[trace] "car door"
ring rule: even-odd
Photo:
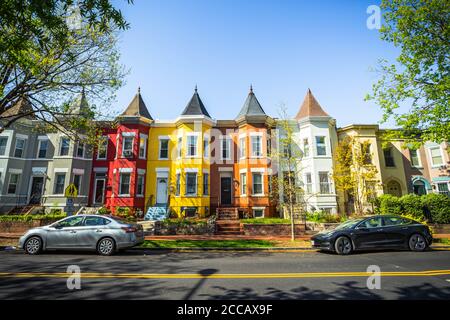
[[[408,234],[408,220],[400,217],[392,216],[383,217],[384,227],[387,239],[386,244],[387,246],[398,247],[403,246],[406,242]]]
[[[62,220],[48,228],[46,240],[46,249],[70,249],[76,247],[76,240],[77,232],[82,224],[84,217],[82,216],[74,216]]]
[[[386,242],[386,237],[383,226],[383,222],[381,217],[373,217],[367,219],[363,221],[354,229],[353,238],[355,245],[357,249],[370,248],[374,248],[379,246],[383,246]]]
[[[107,226],[111,221],[103,217],[97,216],[86,216],[82,225],[77,233],[77,245],[81,248],[91,249],[95,249],[98,241],[105,235],[107,230]]]

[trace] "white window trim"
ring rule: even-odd
[[[423,166],[420,154],[420,150],[418,149],[415,151],[417,152],[417,156],[419,164],[417,166],[412,163],[411,149],[410,151],[409,149],[410,155],[410,157],[411,167],[416,168],[423,168]]]
[[[85,171],[84,169],[73,168],[72,171],[73,174],[76,175],[84,175]]]
[[[146,180],[145,172],[143,173],[139,173],[139,170],[138,173],[136,184],[136,197],[140,198],[144,197],[145,191],[145,178]],[[139,177],[143,177],[142,193],[138,193],[137,190],[138,192],[139,181]]]
[[[194,158],[198,157],[199,151],[198,153],[199,138],[198,140],[199,134],[200,133],[190,133],[186,135],[186,152],[185,157],[188,158]],[[195,146],[195,153],[194,155],[190,155],[189,152],[190,152],[189,141],[190,137],[196,137]]]
[[[38,139],[38,146],[36,154],[36,159],[47,159],[48,144],[49,140],[45,135],[44,137],[46,138],[39,139],[39,136]],[[43,141],[47,141],[47,146],[46,153],[45,157],[41,158],[39,156],[41,145]]]
[[[17,192],[20,186],[21,177],[22,171],[19,172],[21,173],[13,172],[11,171],[13,170],[9,170],[9,176],[6,193],[8,195],[17,195]],[[18,180],[16,184],[16,188],[15,193],[9,193],[9,185],[10,187],[12,175],[19,175]]]
[[[183,155],[183,138],[182,136],[178,136],[177,139],[177,159],[181,159]]]
[[[134,132],[133,135],[124,135],[122,132],[122,152],[121,154],[122,158],[132,158],[133,156],[134,147],[135,139]],[[124,140],[125,137],[132,137],[131,148],[131,155],[130,157],[126,157],[124,154],[125,148],[124,149],[125,145]]]
[[[66,136],[61,136],[59,142],[59,148],[58,153],[59,157],[70,157],[70,144],[71,146],[70,138]],[[63,140],[66,139],[69,141],[68,148],[68,150],[67,155],[62,155]]]
[[[3,134],[5,135],[0,135],[0,138],[6,138],[5,151],[4,155],[0,155],[0,157],[4,157],[9,155],[9,147],[8,149],[11,139],[11,135],[9,134],[10,135],[6,134]]]
[[[264,172],[258,171],[253,171],[253,170],[251,171],[252,177],[252,196],[256,196],[256,197],[260,196],[260,197],[265,195],[264,182]],[[262,187],[261,189],[262,193],[254,193],[254,179],[253,175],[256,174],[261,174],[261,183]],[[251,168],[254,169],[256,168]]]
[[[211,158],[210,157],[210,136],[205,134],[203,138],[203,148],[202,153],[203,151],[203,157],[207,159]],[[208,146],[205,149],[205,142],[207,142],[206,146]]]
[[[108,168],[106,167],[94,167],[93,170],[95,173],[106,173],[108,172]]]
[[[72,182],[74,185],[75,176],[80,176],[80,182],[79,186],[80,186],[78,190],[77,190],[79,194],[82,186],[83,178],[83,174],[77,173],[74,172],[73,179],[72,178]]]
[[[123,132],[120,134],[124,137],[135,137],[136,135],[136,133],[134,132]]]
[[[430,159],[430,163],[432,168],[439,168],[445,164],[444,158],[444,154],[443,154],[441,146],[440,145],[438,146],[434,146],[428,147],[428,152]],[[432,149],[436,149],[439,148],[441,157],[442,163],[438,165],[434,165],[431,151]]]
[[[67,168],[54,168],[53,172],[56,173],[68,173],[69,171],[69,169]]]
[[[54,179],[53,194],[56,195],[64,195],[64,190],[66,186],[66,183],[67,171],[63,172],[59,171],[54,171]],[[64,179],[63,192],[61,193],[56,193],[57,183],[57,175],[63,175],[64,173]]]
[[[119,168],[119,173],[131,173],[133,172],[133,168]]]
[[[169,160],[169,149],[170,140],[168,136],[159,136],[158,141],[159,139],[158,156],[158,160]],[[167,158],[161,158],[161,153],[162,141],[167,141]]]
[[[26,151],[27,142],[28,138],[22,138],[27,136],[16,134],[15,145],[14,149],[13,158],[24,158]],[[15,152],[17,148],[17,142],[20,140],[24,141],[21,157],[17,157],[15,156]]]
[[[263,137],[262,133],[260,134],[254,134],[250,133],[250,140],[251,152],[250,157],[253,158],[262,158],[263,156]],[[260,140],[260,155],[254,155],[253,144],[253,138],[257,138],[256,137],[262,138]]]
[[[15,134],[16,139],[21,139],[28,140],[29,138],[29,136],[27,135],[17,133],[16,136]]]
[[[198,197],[198,174],[198,169],[185,169],[185,196],[188,197]],[[187,174],[189,173],[194,173],[196,174],[195,185],[195,193],[189,194],[187,192],[188,187],[188,183]],[[197,170],[197,171],[186,171],[188,170]]]
[[[241,137],[240,135],[239,140],[239,159],[241,160],[246,159],[247,155],[247,142],[246,138],[248,138],[245,136]],[[242,148],[241,142],[244,141],[244,148]],[[242,155],[242,150],[245,150],[245,153],[243,154]]]
[[[97,155],[96,159],[99,160],[105,160],[107,159],[108,151],[109,138],[106,134],[106,136],[102,136],[100,140],[102,140],[101,143],[102,143],[106,142],[105,157],[103,158],[104,157],[99,157],[99,153],[97,148]]]
[[[328,150],[327,135],[318,135],[314,136],[314,143],[315,153],[315,157],[328,157]],[[323,137],[324,139],[324,145],[323,143],[325,150],[325,155],[319,155],[318,152],[318,147],[317,138],[319,137]]]
[[[185,168],[184,171],[186,173],[198,173],[198,168]]]
[[[86,144],[82,142],[78,141],[77,144],[77,146],[75,152],[75,158],[81,159],[85,158],[86,146]],[[83,153],[81,157],[78,154],[78,149],[81,143],[82,145],[83,143]]]
[[[232,140],[230,136],[225,135],[221,135],[219,139],[220,143],[220,159],[223,160],[231,160],[232,156],[231,153],[231,144]],[[228,153],[228,157],[226,158],[223,157],[223,141],[226,140],[227,142]]]
[[[247,172],[245,171],[241,172],[241,170],[239,174],[240,182],[240,196],[245,197],[247,196],[247,191],[248,187],[247,182]],[[245,182],[246,186],[245,190],[243,190],[242,177],[242,175],[245,175]]]
[[[261,219],[265,217],[265,211],[266,207],[252,207],[253,218],[254,216],[255,218],[255,211],[258,210],[258,211],[261,210],[263,211],[263,215],[262,217],[258,217],[257,219]]]
[[[146,169],[138,168],[137,170],[137,174],[140,175],[145,175],[146,173]]]

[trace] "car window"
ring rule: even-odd
[[[106,225],[112,221],[106,219],[102,217],[86,217],[84,222],[85,226],[95,226]]]
[[[71,217],[61,221],[57,224],[60,227],[73,227],[80,226],[82,225],[83,217],[81,216],[74,216],[76,217]]]
[[[380,217],[376,217],[368,219],[361,223],[362,224],[358,227],[372,228],[382,227],[382,222]]]

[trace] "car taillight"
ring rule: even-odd
[[[127,233],[132,233],[137,231],[138,230],[134,227],[122,227],[121,229],[125,231]]]

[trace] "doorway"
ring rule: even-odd
[[[231,177],[221,177],[220,182],[221,180],[221,196],[220,201],[221,205],[231,205],[231,181]]]
[[[95,182],[94,204],[104,204],[105,185],[105,179],[96,179]]]
[[[43,191],[44,181],[44,177],[33,177],[32,180],[29,202],[30,205],[37,205],[41,204],[41,202]]]

